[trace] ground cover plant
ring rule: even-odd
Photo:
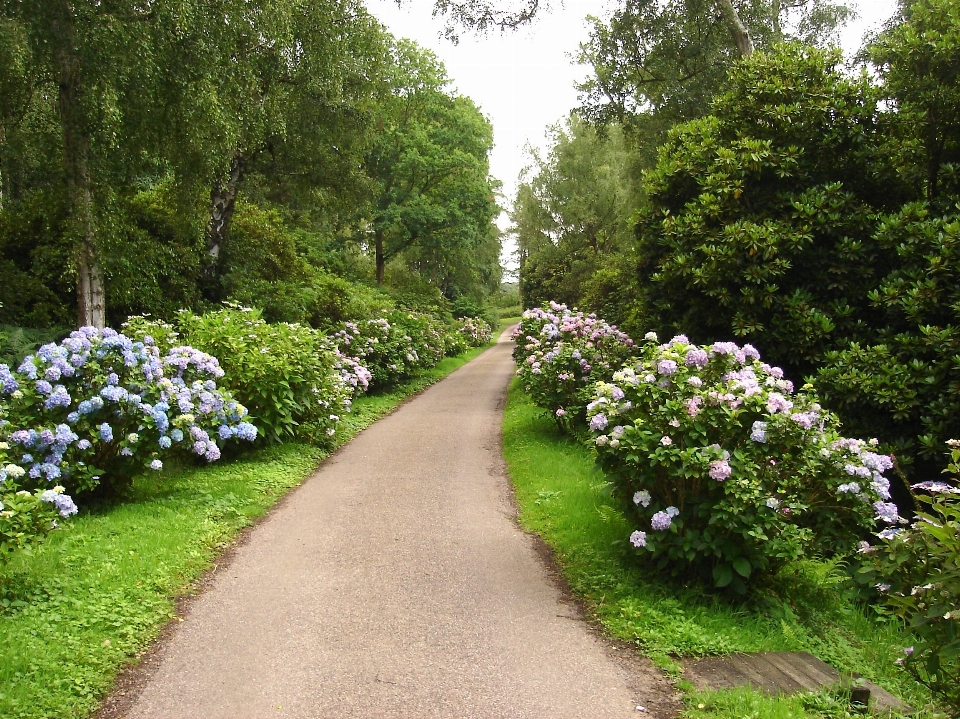
[[[574,591],[586,601],[588,610],[612,636],[631,642],[663,668],[676,674],[684,691],[679,658],[752,651],[808,651],[841,670],[858,673],[887,688],[921,711],[917,716],[930,716],[931,695],[895,664],[909,638],[894,623],[878,621],[868,608],[859,603],[840,560],[808,559],[787,563],[778,573],[756,586],[749,600],[732,601],[698,583],[664,582],[660,574],[636,562],[635,548],[627,540],[634,527],[606,477],[595,464],[592,450],[560,431],[555,422],[531,401],[518,380],[510,388],[503,426],[503,452],[516,492],[522,526],[542,536],[552,549]],[[740,718],[745,717],[848,717],[846,705],[827,696],[772,699],[750,690],[731,693],[685,693],[686,717]]]
[[[330,449],[289,441],[208,466],[169,465],[159,472],[136,476],[122,501],[82,511],[70,524],[52,534],[45,545],[33,553],[17,553],[6,566],[0,566],[0,716],[12,719],[81,719],[95,709],[119,670],[150,643],[162,626],[173,618],[175,598],[189,592],[192,581],[205,571],[242,528],[267,511],[281,495],[305,480]],[[381,394],[360,396],[339,425],[337,445],[394,409],[409,396],[442,378],[485,350],[484,346],[450,358]]]

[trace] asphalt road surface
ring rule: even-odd
[[[497,345],[353,439],[258,526],[159,650],[154,671],[125,715],[131,719],[332,719],[341,717],[601,719],[660,715],[656,709],[638,712],[649,694],[663,693],[663,679],[638,672],[636,660],[626,660],[581,619],[577,607],[563,597],[531,538],[519,529],[499,450],[501,410],[512,371],[511,343],[503,337]]]

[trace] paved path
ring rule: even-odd
[[[262,523],[200,598],[159,654],[159,666],[126,716],[130,719],[229,719],[375,717],[433,718],[440,717],[587,719],[643,716],[635,709],[655,687],[579,619],[576,608],[562,600],[530,538],[517,528],[499,453],[499,426],[504,393],[513,369],[509,342],[502,342],[352,440]]]

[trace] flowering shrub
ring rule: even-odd
[[[561,424],[582,421],[593,389],[589,381],[608,377],[631,356],[634,350],[634,343],[626,334],[595,316],[569,310],[565,305],[551,302],[549,309],[535,308],[524,312],[521,322],[513,335],[517,342],[514,357],[518,364],[517,374],[537,405],[551,412]]]
[[[66,518],[76,513],[77,509],[71,497],[63,493],[63,486],[57,486],[47,490],[36,489],[33,493],[19,489],[19,482],[26,474],[26,470],[9,456],[10,443],[0,441],[0,565],[16,552],[29,549],[42,541],[49,532],[56,528],[57,518]]]
[[[163,338],[164,343],[172,344],[182,340],[222,358],[225,386],[251,410],[251,417],[261,429],[266,440],[274,442],[295,436],[321,440],[334,434],[341,415],[349,411],[354,393],[365,390],[370,380],[369,372],[355,359],[340,353],[333,342],[321,332],[305,326],[284,323],[267,324],[257,311],[234,306],[201,315],[181,310],[174,326],[141,318],[132,318],[126,326],[132,333]]]
[[[818,550],[830,553],[849,550],[876,519],[897,522],[896,506],[889,502],[889,483],[882,473],[893,466],[890,457],[873,453],[865,443],[839,436],[835,417],[822,409],[809,394],[793,394],[793,387],[778,368],[762,363],[755,348],[724,342],[698,348],[681,335],[663,345],[649,332],[638,360],[613,374],[611,382],[596,382],[594,398],[586,410],[599,459],[639,526],[630,541],[674,573],[712,574],[715,585],[743,590],[755,573],[771,571],[802,554],[815,540]]]
[[[163,355],[148,335],[138,342],[111,329],[83,328],[74,332],[60,344],[44,344],[35,355],[28,355],[15,372],[0,364],[0,397],[7,407],[0,438],[8,443],[18,465],[26,469],[24,485],[40,489],[62,484],[74,492],[90,491],[106,478],[116,486],[144,469],[162,469],[161,455],[174,448],[188,449],[211,462],[220,457],[220,444],[234,437],[252,441],[258,430],[244,419],[247,410],[216,386],[224,373],[215,358],[191,347],[175,346]]]
[[[926,481],[912,486],[919,492],[915,497],[922,507],[912,524],[902,529],[889,529],[879,535],[883,541],[878,548],[864,543],[860,551],[868,558],[861,571],[874,581],[888,613],[902,620],[915,637],[915,645],[907,648],[899,662],[919,681],[936,693],[953,711],[955,716],[960,715],[960,635],[960,490],[954,482]],[[949,440],[951,460],[947,471],[960,476],[960,440]]]
[[[343,352],[357,356],[370,371],[372,378],[371,383],[379,387],[390,385],[410,376],[420,369],[432,367],[444,356],[448,341],[446,327],[442,322],[424,314],[402,311],[386,313],[383,317],[354,322],[344,322],[331,338]]]
[[[472,347],[479,347],[491,341],[493,335],[491,326],[484,319],[468,317],[456,320],[455,332],[451,335],[458,335],[466,340],[467,346]]]

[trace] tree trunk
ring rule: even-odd
[[[231,160],[230,168],[225,182],[218,178],[211,192],[210,217],[207,229],[207,261],[203,271],[205,290],[208,298],[215,301],[221,299],[222,289],[222,254],[234,211],[236,199],[244,170],[244,155],[237,151]]]
[[[719,9],[727,25],[741,58],[747,56],[754,52],[754,46],[748,30],[742,22],[739,15],[733,5],[731,0],[716,0]]]
[[[105,297],[103,275],[96,249],[90,161],[90,139],[82,99],[82,84],[79,63],[72,50],[75,45],[75,31],[71,5],[65,4],[58,22],[59,46],[56,52],[59,74],[58,96],[63,139],[63,157],[65,180],[72,228],[76,238],[75,257],[77,276],[78,326],[93,326],[102,329],[105,325]]]
[[[383,285],[385,272],[384,232],[380,229],[375,231],[375,247],[376,269],[376,279],[378,286]]]

